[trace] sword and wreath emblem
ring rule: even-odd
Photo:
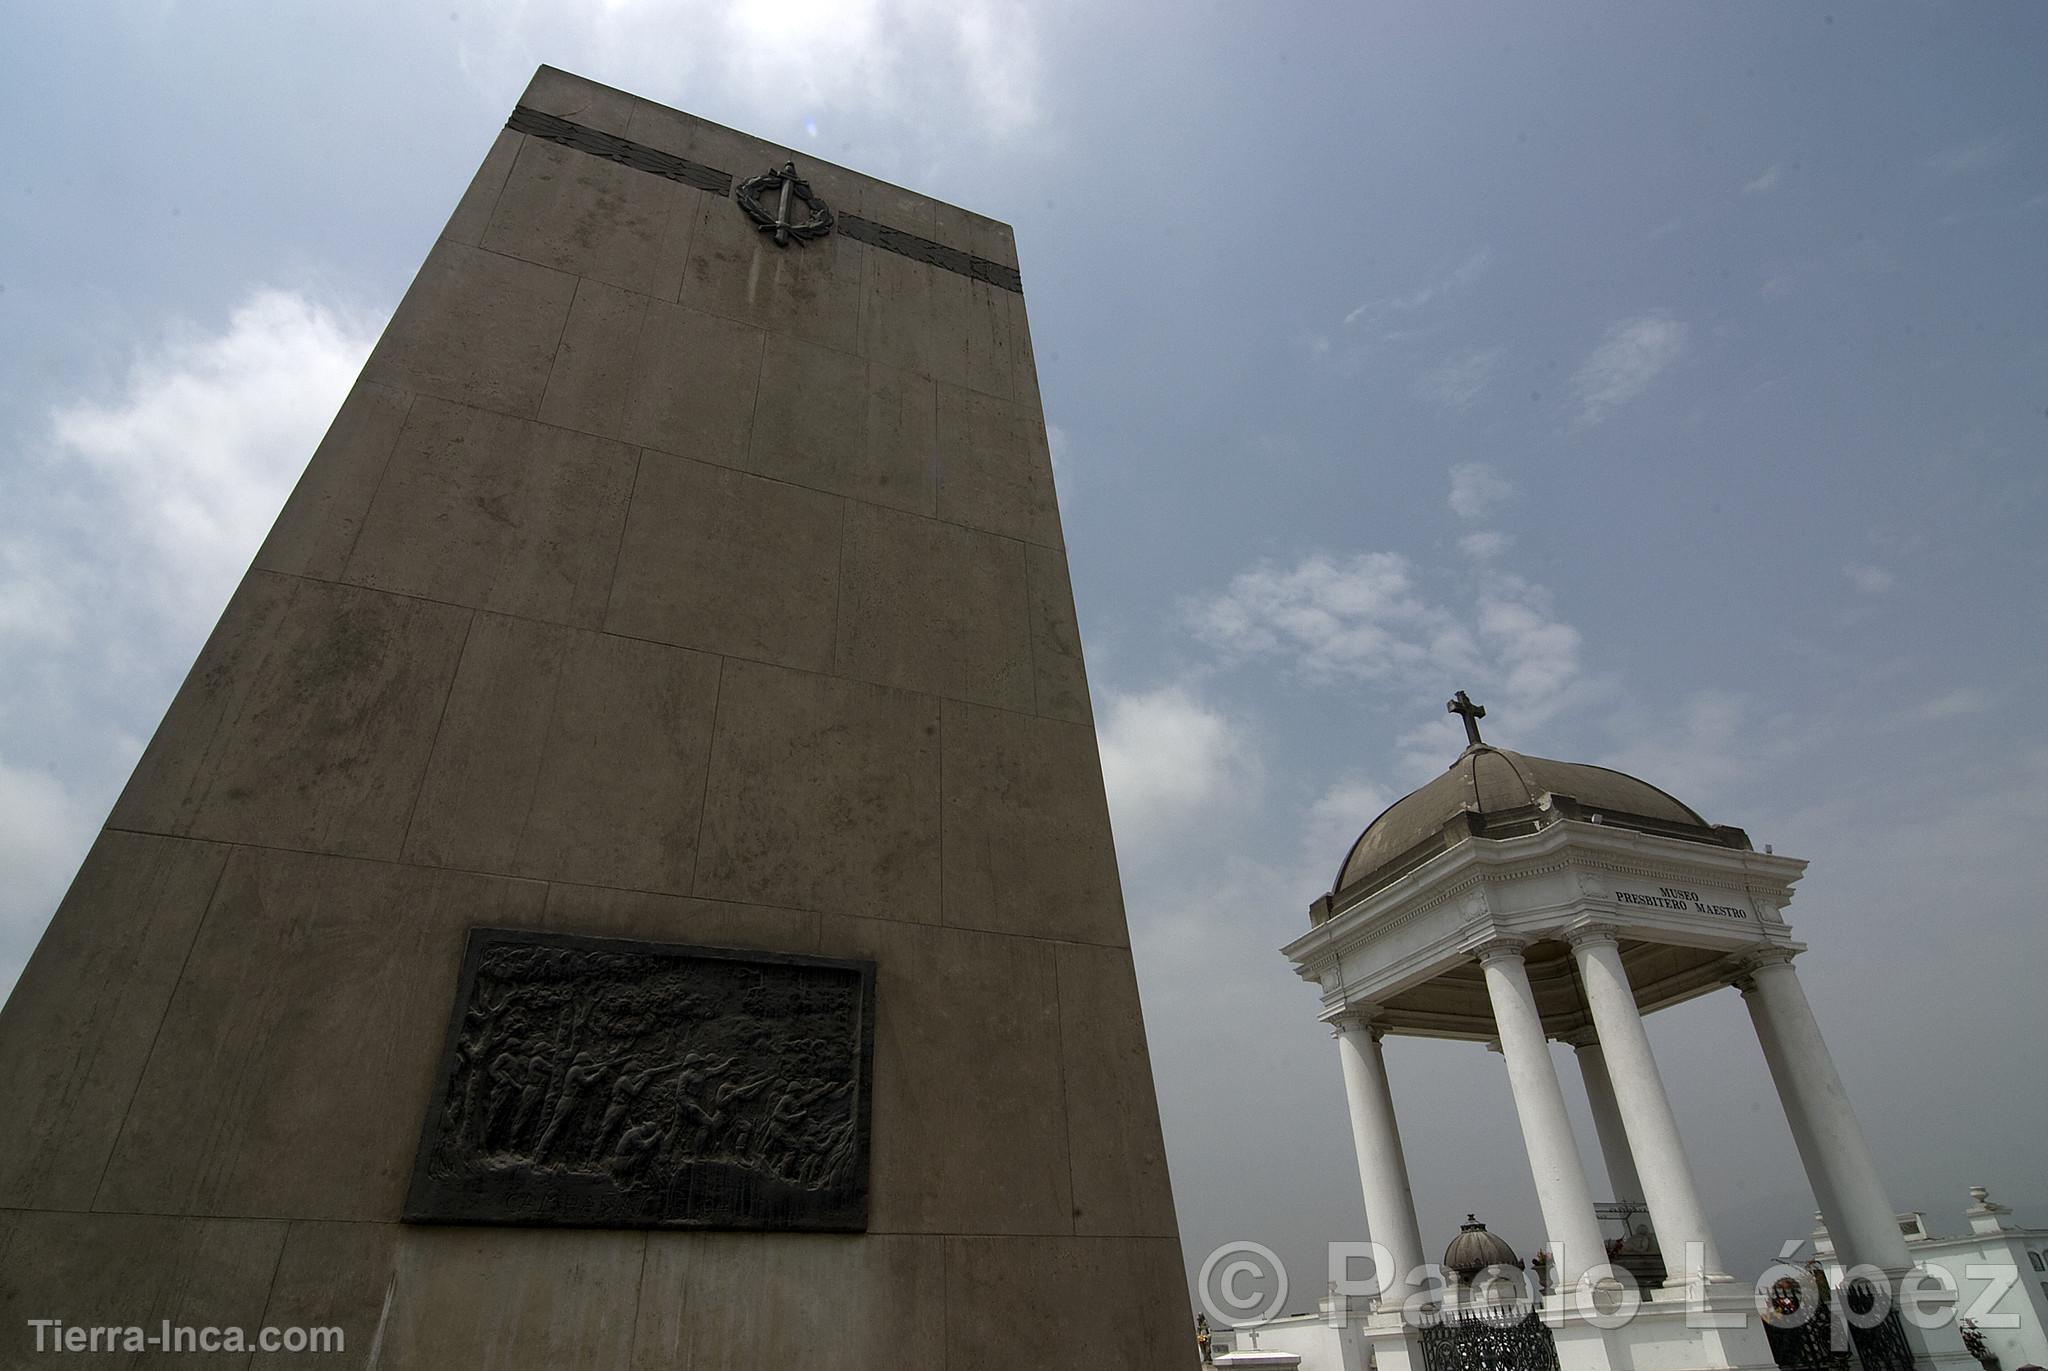
[[[733,193],[740,207],[762,232],[771,233],[779,246],[788,246],[792,240],[803,241],[824,237],[832,231],[834,219],[831,209],[796,172],[792,160],[778,169],[773,169],[739,183]],[[808,218],[800,221],[791,219],[792,200],[801,200],[808,213]],[[763,201],[764,194],[776,195],[776,207],[772,213]]]

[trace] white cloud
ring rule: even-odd
[[[1501,353],[1499,349],[1475,349],[1450,357],[1417,380],[1416,391],[1420,398],[1449,409],[1468,410],[1485,390],[1497,368]]]
[[[707,6],[724,31],[716,55],[737,87],[814,107],[844,106],[865,98],[890,106],[941,77],[946,100],[964,106],[986,132],[1008,136],[1038,121],[1038,43],[1029,11],[1022,5],[980,2],[946,3],[919,0],[786,0],[777,4],[735,3]],[[615,39],[628,42],[676,22],[672,6],[612,5],[601,20],[619,27]]]
[[[1490,268],[1493,256],[1490,246],[1482,246],[1446,272],[1405,295],[1367,301],[1347,313],[1343,321],[1345,327],[1374,326],[1396,315],[1412,314],[1445,297],[1463,292],[1476,283]]]
[[[1661,312],[1654,312],[1613,323],[1571,380],[1571,390],[1578,404],[1577,427],[1585,427],[1601,423],[1615,410],[1643,393],[1661,373],[1675,363],[1686,347],[1688,325]]]
[[[1622,726],[1633,737],[1601,760],[1603,764],[1672,790],[1682,802],[1697,805],[1737,793],[1743,781],[1763,765],[1781,759],[1788,743],[1777,731],[1764,729],[1755,718],[1755,703],[1745,695],[1723,690],[1703,690],[1686,696],[1673,711],[1637,712]],[[1710,812],[1704,816],[1712,823],[1717,817]]]
[[[1460,291],[1468,288],[1478,280],[1491,266],[1493,254],[1490,246],[1483,246],[1468,257],[1456,268],[1443,279],[1441,291]]]
[[[1072,463],[1071,439],[1067,431],[1061,426],[1049,423],[1045,426],[1051,466],[1058,496],[1063,507],[1067,506],[1073,493],[1075,478]]]
[[[16,652],[43,650],[70,642],[74,632],[73,605],[59,579],[62,570],[46,563],[47,549],[32,537],[14,536],[0,542],[0,640]]]
[[[1580,674],[1582,637],[1576,628],[1558,618],[1550,591],[1516,576],[1490,576],[1477,604],[1479,636],[1495,664],[1494,672],[1507,698],[1519,703],[1519,712],[1532,719],[1546,718],[1554,713],[1564,694]]]
[[[722,121],[794,136],[815,127],[828,143],[858,128],[867,160],[897,161],[898,149],[877,149],[876,138],[911,149],[906,155],[928,163],[936,148],[965,147],[1024,136],[1042,128],[1047,108],[1039,13],[1021,0],[783,0],[769,5],[737,0],[607,0],[601,4],[560,8],[528,5],[480,7],[464,27],[460,60],[471,81],[496,102],[531,76],[533,54],[591,78],[694,111],[717,111]]]
[[[1454,465],[1450,471],[1449,508],[1461,519],[1481,521],[1511,503],[1516,493],[1514,484],[1488,463],[1468,462]]]
[[[1377,817],[1400,796],[1386,785],[1363,776],[1351,775],[1340,778],[1309,806],[1300,823],[1304,864],[1327,882],[1342,854],[1372,820]]]
[[[1946,720],[1983,712],[1990,707],[1989,699],[1984,691],[1971,687],[1959,687],[1924,703],[1914,713],[1918,719],[1928,721]]]
[[[1856,589],[1866,594],[1876,595],[1886,592],[1893,586],[1895,579],[1891,573],[1875,565],[1853,563],[1843,566],[1843,573]]]
[[[1774,164],[1743,186],[1741,192],[1744,196],[1766,193],[1774,189],[1780,184],[1783,174],[1782,164]]]
[[[1372,552],[1341,558],[1315,553],[1288,567],[1264,563],[1236,575],[1222,595],[1188,607],[1192,626],[1202,640],[1233,655],[1289,655],[1311,679],[1386,679],[1423,665],[1429,654],[1428,643],[1438,628],[1457,630],[1422,599],[1409,559],[1394,552]]]
[[[1461,723],[1438,705],[1428,711],[1416,722],[1398,732],[1394,740],[1394,773],[1403,791],[1412,790],[1441,774],[1450,762],[1461,754],[1466,742]]]
[[[0,542],[0,651],[11,666],[0,681],[0,945],[0,989],[26,956],[171,691],[233,588],[368,353],[375,327],[357,316],[290,291],[258,290],[216,332],[185,326],[139,352],[107,392],[54,405],[45,441],[0,476],[0,500],[11,530]]]
[[[1335,338],[1324,332],[1308,336],[1305,349],[1316,366],[1347,380],[1359,376],[1376,363],[1376,356],[1389,345],[1406,344],[1441,327],[1428,318],[1429,307],[1470,289],[1490,268],[1493,257],[1490,247],[1481,247],[1456,264],[1410,292],[1366,301],[1346,313]],[[1456,377],[1444,378],[1451,387],[1441,399],[1427,389],[1427,381],[1418,382],[1418,392],[1428,401],[1454,403],[1458,390]],[[1484,377],[1466,381],[1466,387],[1483,386]]]
[[[187,329],[134,359],[118,395],[63,404],[52,416],[59,484],[74,491],[93,490],[92,520],[102,533],[118,528],[136,591],[183,615],[214,616],[251,556],[359,370],[375,335],[369,323],[290,291],[258,290],[233,312],[223,333],[207,336]]]
[[[1924,165],[1941,177],[1953,177],[1987,169],[2003,161],[2009,148],[2009,141],[2002,137],[1988,137],[1962,142],[1942,149],[1924,159]]]
[[[1494,568],[1482,579],[1469,602],[1455,606],[1431,595],[1424,585],[1457,584],[1453,575],[1422,576],[1409,558],[1389,551],[1339,557],[1316,552],[1287,567],[1264,563],[1237,574],[1220,595],[1185,606],[1196,636],[1231,658],[1279,657],[1310,683],[1357,682],[1387,685],[1404,694],[1463,688],[1493,690],[1526,725],[1552,717],[1581,676],[1581,635],[1558,616],[1548,589]]]
[[[1260,769],[1242,728],[1178,683],[1143,693],[1104,692],[1099,715],[1098,739],[1105,786],[1120,854],[1137,864],[1149,860],[1171,842],[1177,830],[1227,801],[1243,801],[1256,791]]]
[[[1479,530],[1461,536],[1458,541],[1459,548],[1467,557],[1475,561],[1490,561],[1505,555],[1513,546],[1513,536],[1494,530]]]
[[[97,820],[54,773],[13,764],[0,756],[0,1002],[5,999],[92,837]]]

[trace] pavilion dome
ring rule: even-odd
[[[1465,749],[1446,772],[1391,805],[1366,827],[1344,856],[1331,892],[1332,896],[1367,893],[1388,884],[1468,837],[1505,838],[1534,832],[1560,819],[1574,818],[1720,846],[1749,848],[1748,838],[1738,829],[1711,826],[1694,810],[1655,785],[1610,768],[1535,757],[1476,741]]]
[[[1487,1268],[1523,1269],[1523,1264],[1509,1245],[1498,1236],[1493,1234],[1469,1212],[1467,1219],[1444,1252],[1442,1266],[1465,1284],[1472,1284]]]

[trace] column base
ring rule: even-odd
[[[1424,1371],[1424,1360],[1417,1328],[1408,1323],[1399,1308],[1376,1310],[1358,1324],[1358,1340],[1367,1353],[1367,1365],[1378,1371]]]

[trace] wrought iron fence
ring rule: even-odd
[[[1559,1365],[1551,1329],[1542,1323],[1533,1304],[1519,1304],[1443,1311],[1423,1317],[1419,1331],[1425,1371],[1558,1371]]]
[[[1882,1318],[1872,1322],[1868,1317],[1877,1302],[1877,1290],[1867,1279],[1860,1278],[1849,1283],[1843,1295],[1850,1312],[1849,1329],[1858,1359],[1865,1371],[1913,1371],[1914,1353],[1904,1333],[1900,1315],[1896,1307],[1889,1307]]]
[[[1795,1325],[1766,1318],[1764,1328],[1773,1358],[1780,1371],[1851,1371],[1851,1358],[1846,1346],[1838,1349],[1834,1346],[1831,1312],[1824,1303],[1810,1319]]]
[[[1848,1315],[1838,1327],[1831,1290],[1819,1268],[1810,1268],[1809,1285],[1793,1280],[1780,1281],[1769,1293],[1764,1327],[1773,1358],[1780,1371],[1864,1371],[1914,1371],[1914,1355],[1896,1308],[1888,1309],[1883,1318],[1873,1321],[1869,1317],[1879,1297],[1876,1288],[1860,1277],[1842,1292]]]
[[[1847,1339],[1838,1337],[1834,1322],[1831,1293],[1824,1274],[1817,1265],[1809,1265],[1807,1282],[1787,1278],[1779,1281],[1767,1292],[1763,1325],[1773,1358],[1780,1371],[1852,1371]]]

